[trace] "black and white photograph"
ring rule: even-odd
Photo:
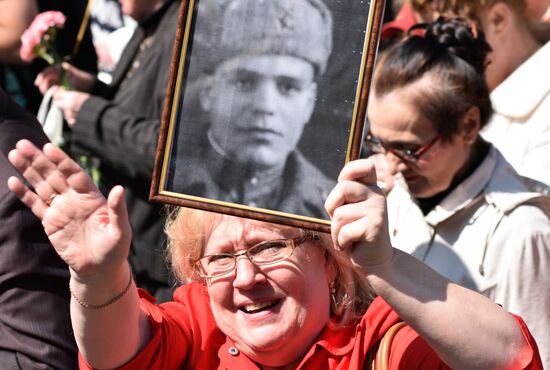
[[[284,0],[201,0],[187,3],[180,18],[179,47],[173,60],[172,89],[168,92],[163,124],[155,168],[156,175],[151,194],[153,200],[284,223],[329,225],[329,217],[324,208],[324,201],[336,183],[339,171],[348,160],[355,159],[363,126],[366,94],[375,52],[381,5],[374,1]]]

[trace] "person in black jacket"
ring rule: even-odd
[[[0,88],[0,170],[0,368],[5,369],[51,369],[77,369],[77,351],[70,322],[69,307],[69,270],[53,249],[38,218],[8,189],[7,181],[10,176],[19,176],[17,170],[8,162],[7,155],[19,140],[25,138],[40,147],[46,143],[47,139],[36,119],[15,103],[4,91]]]
[[[68,64],[64,64],[70,80],[77,91],[68,91],[60,87],[54,95],[55,102],[62,110],[72,130],[70,148],[73,159],[82,153],[99,159],[103,191],[115,184],[125,185],[132,227],[135,235],[129,258],[135,272],[138,284],[162,301],[172,298],[171,278],[166,263],[162,246],[165,239],[163,228],[162,206],[148,202],[148,197],[158,136],[179,12],[180,2],[173,0],[150,0],[144,1],[126,0],[121,2],[123,12],[136,20],[139,24],[126,47],[116,68],[110,85],[102,84],[93,76],[77,69]],[[39,75],[36,82],[43,93],[51,86],[60,81],[56,69],[49,68]]]

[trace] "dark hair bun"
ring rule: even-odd
[[[474,23],[469,23],[465,20],[461,18],[451,18],[439,17],[437,20],[427,26],[424,38],[431,39],[447,49],[451,53],[464,60],[474,67],[478,72],[483,73],[486,66],[487,56],[491,49],[484,36],[483,32],[476,27]]]

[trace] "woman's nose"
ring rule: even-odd
[[[250,261],[245,255],[237,257],[235,270],[235,278],[233,282],[233,287],[241,289],[250,289],[255,285],[266,280],[266,278],[261,269]]]
[[[388,151],[385,155],[386,156],[388,172],[394,175],[399,172],[403,172],[405,170],[409,167],[409,163],[393,153],[393,152]]]

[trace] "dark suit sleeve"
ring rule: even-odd
[[[77,369],[77,354],[69,316],[69,270],[56,253],[45,234],[40,221],[19,200],[7,187],[7,178],[18,174],[7,160],[7,154],[14,146],[17,141],[23,138],[29,139],[39,146],[43,145],[47,140],[35,119],[20,108],[0,90],[0,191],[0,350],[8,350],[17,353],[20,366],[25,369]]]
[[[139,24],[121,57],[113,76],[113,81],[109,94],[93,95],[82,105],[72,129],[71,150],[84,152],[100,159],[102,167],[106,166],[110,173],[116,175],[118,183],[130,188],[136,192],[148,195],[148,189],[153,170],[154,160],[169,77],[172,54],[177,26],[180,2],[176,1],[167,1],[165,7],[144,24]],[[152,42],[145,41],[152,36]],[[114,91],[114,96],[109,95]]]
[[[137,116],[110,101],[97,96],[91,96],[85,103],[79,113],[77,123],[73,130],[73,142],[75,146],[90,152],[97,156],[112,169],[118,171],[124,176],[131,179],[139,178],[149,180],[153,171],[154,158],[160,125],[160,118],[146,118],[142,116]]]

